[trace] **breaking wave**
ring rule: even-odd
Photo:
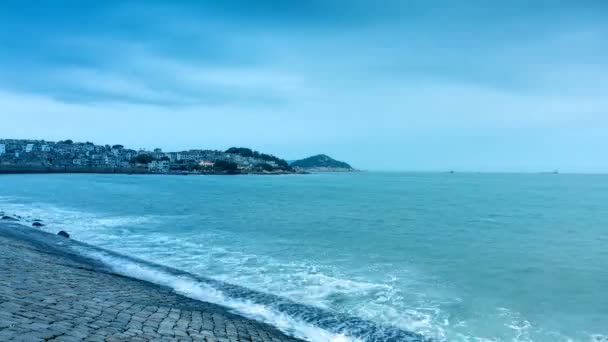
[[[107,265],[116,273],[172,288],[177,293],[195,299],[224,306],[243,316],[270,324],[289,335],[309,341],[321,342],[401,341],[419,342],[430,341],[420,335],[392,327],[378,325],[372,322],[296,303],[284,298],[197,276],[181,271],[124,256],[111,252],[85,246],[76,246],[75,249],[82,255],[96,259]]]

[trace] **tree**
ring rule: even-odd
[[[170,158],[166,156],[164,156],[159,159],[162,161],[170,161]]]
[[[227,152],[225,153],[238,154],[244,157],[250,157],[254,156],[254,151],[250,150],[252,149],[241,147],[242,148],[232,147],[225,151]]]
[[[234,172],[238,170],[238,166],[236,163],[227,161],[219,160],[215,162],[214,167],[215,170],[218,171]]]
[[[151,155],[145,154],[141,154],[131,159],[131,163],[146,164],[147,164],[155,160]]]
[[[258,164],[257,166],[261,168],[264,171],[270,172],[274,170],[273,166],[269,165],[271,164],[264,163],[262,164]]]
[[[236,154],[240,155],[244,157],[251,157],[263,160],[267,162],[275,162],[281,169],[288,170],[293,170],[286,161],[275,156],[267,154],[252,150],[248,148],[240,147],[232,147],[225,151],[225,153]]]
[[[115,145],[114,146],[113,144],[112,149],[123,149],[124,147],[123,145],[117,144]]]
[[[282,159],[280,159],[276,161],[277,165],[281,167],[282,168],[286,169],[290,169],[290,167],[288,163],[286,163],[288,162]]]

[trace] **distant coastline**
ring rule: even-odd
[[[42,166],[14,166],[0,165],[0,175],[5,174],[117,174],[140,175],[276,175],[299,174],[307,174],[311,172],[302,171],[284,172],[280,171],[270,172],[242,171],[237,172],[215,171],[200,172],[180,171],[152,172],[143,168],[121,168],[87,167],[77,167],[59,166],[55,167],[51,166],[46,167]]]
[[[232,147],[225,151],[205,149],[196,149],[174,152],[165,152],[158,148],[151,151],[144,149],[136,150],[127,148],[122,145],[97,145],[91,142],[75,142],[69,139],[55,142],[42,140],[20,139],[0,139],[0,174],[80,173],[119,174],[159,174],[182,175],[269,175],[306,174],[312,172],[334,172],[355,171],[351,166],[343,162],[339,162],[325,155],[318,155],[290,163],[271,154],[262,153],[245,147]]]

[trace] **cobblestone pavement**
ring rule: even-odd
[[[167,288],[101,271],[90,262],[51,250],[48,246],[30,241],[26,235],[14,234],[10,231],[31,228],[0,222],[0,341],[205,341],[231,342],[236,341],[266,342],[299,341],[285,335],[273,327],[233,314],[223,307],[190,299],[175,293]],[[43,238],[51,242],[64,238],[49,234]]]

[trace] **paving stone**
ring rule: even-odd
[[[101,271],[93,262],[73,256],[56,248],[57,237],[40,231],[30,234],[47,234],[48,246],[33,242],[25,236],[9,231],[16,226],[0,223],[0,317],[0,341],[151,341],[193,341],[226,342],[257,341],[294,342],[299,340],[289,337],[272,327],[231,313],[224,307],[198,301],[176,294],[171,289]]]

